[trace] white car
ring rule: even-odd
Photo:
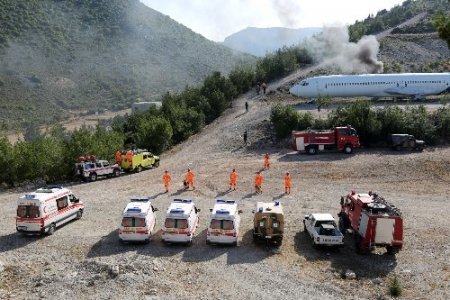
[[[192,199],[174,199],[167,210],[166,215],[162,229],[162,241],[165,243],[182,243],[191,244],[194,235],[199,222],[198,212],[201,210],[196,208]]]
[[[207,244],[213,243],[216,244],[229,244],[238,245],[238,240],[240,220],[239,212],[237,208],[237,203],[233,200],[216,200],[214,207],[211,211],[211,214],[208,219],[208,225],[206,241]]]
[[[153,234],[156,221],[156,218],[154,213],[158,209],[153,207],[149,197],[143,197],[141,198],[132,198],[123,211],[122,220],[119,230],[119,239],[123,242],[135,242],[140,241],[145,242],[149,242]]]

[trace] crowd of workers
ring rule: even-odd
[[[195,189],[194,181],[195,175],[192,170],[188,168],[183,181],[183,185],[185,190],[192,188],[194,191]],[[258,194],[262,193],[263,176],[261,171],[258,171],[254,179],[254,183],[255,193]],[[229,176],[229,191],[235,191],[237,187],[238,175],[235,168],[233,168]],[[165,194],[169,192],[172,178],[168,170],[165,170],[162,179],[165,190]],[[290,173],[286,172],[284,179],[284,188],[285,194],[290,194],[291,186],[291,180]],[[270,156],[267,152],[264,156],[264,170],[270,170]]]

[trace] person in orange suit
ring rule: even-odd
[[[237,181],[238,175],[235,170],[234,168],[230,174],[230,179],[229,190],[236,190]]]
[[[132,161],[133,154],[132,150],[128,150],[126,153],[126,158],[129,163],[133,162]]]
[[[120,150],[117,150],[115,154],[116,159],[116,163],[119,165],[121,164],[122,160],[122,155]]]
[[[289,172],[286,172],[286,174],[284,178],[285,194],[290,194],[291,184],[291,178]]]
[[[171,181],[171,176],[167,170],[165,170],[164,173],[163,178],[162,176],[164,186],[165,188],[165,193],[168,193],[169,192],[169,188]]]
[[[195,189],[194,182],[194,178],[195,176],[193,172],[188,168],[185,178],[185,189],[188,189],[191,185],[193,189],[194,191]]]
[[[270,157],[268,153],[266,153],[264,157],[264,169],[268,170],[270,167]]]
[[[255,185],[255,194],[262,193],[262,187],[263,177],[260,171],[258,171],[254,181]]]

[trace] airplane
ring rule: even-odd
[[[450,93],[450,73],[401,73],[397,74],[375,74],[318,76],[305,79],[290,88],[290,93],[296,96],[309,98],[330,97],[359,97],[363,96],[370,97],[412,97],[416,100],[421,99],[429,95],[436,95],[446,93]]]

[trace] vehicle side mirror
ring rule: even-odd
[[[209,211],[212,212],[213,210],[214,209],[210,208]]]
[[[244,212],[242,210],[238,210],[238,214],[240,214]]]
[[[255,212],[253,209],[252,211],[253,215]]]
[[[309,215],[305,215],[304,218],[306,220],[308,220],[309,219]]]
[[[200,212],[201,210],[202,209],[197,209],[196,207],[196,212]]]
[[[158,210],[158,208],[153,208],[153,212],[159,211]]]

